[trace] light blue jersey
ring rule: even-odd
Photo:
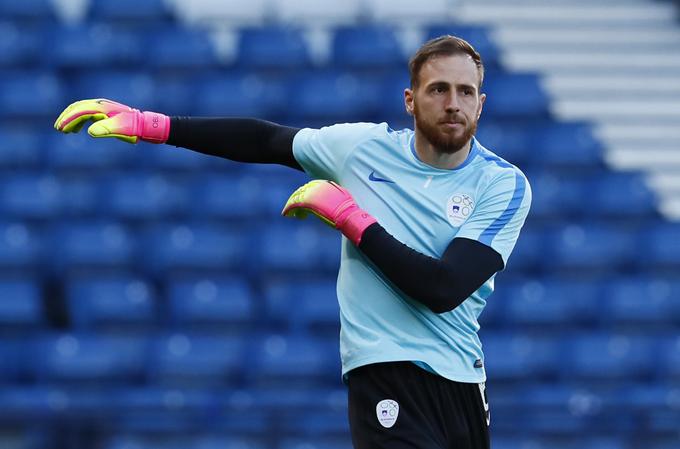
[[[386,124],[356,123],[336,125],[319,129],[303,129],[294,137],[294,157],[311,177],[336,181],[351,192],[359,206],[372,214],[385,229],[399,241],[428,256],[440,258],[454,237],[462,237],[479,241],[497,250],[506,264],[530,208],[531,194],[529,183],[521,171],[483,147],[475,139],[467,160],[456,169],[439,169],[421,162],[415,153],[413,130],[392,131]],[[377,362],[410,361],[451,380],[478,383],[486,380],[481,342],[478,337],[478,317],[494,287],[494,276],[451,312],[436,314],[417,301],[407,296],[381,274],[362,252],[343,237],[341,261],[337,285],[341,324],[340,346],[343,375],[360,366]]]

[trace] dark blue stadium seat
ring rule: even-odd
[[[43,161],[40,134],[37,130],[25,127],[21,128],[6,126],[1,126],[0,132],[4,137],[0,141],[0,168],[35,168]]]
[[[499,120],[493,120],[491,117],[487,118],[483,112],[476,137],[482,145],[495,153],[509,162],[516,165],[523,169],[526,167],[525,162],[532,161],[535,157],[531,150],[530,140],[530,136],[533,131],[534,127],[518,122]],[[533,182],[533,178],[530,178],[530,182]],[[534,192],[534,200],[536,192]]]
[[[75,218],[94,217],[100,210],[100,195],[98,182],[93,178],[92,174],[63,174],[59,177],[61,194],[60,203],[60,212],[63,217]]]
[[[302,30],[288,27],[255,27],[240,29],[239,34],[239,41],[237,53],[237,65],[255,69],[271,69],[276,71],[298,69],[304,69],[310,65],[310,57]]]
[[[259,237],[258,258],[259,269],[266,273],[323,272],[331,272],[336,270],[339,265],[340,255],[340,236],[320,223],[305,221],[294,221],[290,218],[288,222],[280,221],[269,224],[263,229],[256,230]]]
[[[247,166],[247,175],[255,177],[259,181],[266,187],[267,194],[260,196],[259,201],[261,204],[260,209],[263,214],[278,223],[286,223],[281,217],[281,212],[288,199],[297,188],[305,184],[310,180],[306,173],[276,165],[270,165],[258,164],[256,165]]]
[[[48,262],[51,267],[59,271],[67,269],[117,268],[126,268],[132,264],[136,255],[136,239],[125,226],[118,222],[110,221],[99,221],[75,220],[55,223],[51,230],[50,236],[50,257]]]
[[[332,437],[326,438],[318,437],[311,442],[309,438],[295,439],[286,439],[280,442],[280,444],[276,446],[276,449],[348,449],[351,445],[350,441],[340,440]],[[332,417],[333,421],[338,417]]]
[[[488,95],[483,112],[486,117],[492,117],[497,120],[503,118],[543,119],[549,116],[548,108],[549,99],[541,87],[537,75],[528,73],[509,74],[497,75],[486,78],[482,87],[482,92]]]
[[[229,71],[221,73],[208,75],[202,78],[198,87],[197,97],[194,103],[194,109],[201,115],[270,118],[278,117],[288,107],[285,87],[280,79],[273,78],[260,75],[255,72],[245,72]]]
[[[567,122],[554,122],[533,127],[530,141],[531,147],[529,162],[533,165],[541,167],[570,167],[597,168],[602,166],[602,158],[603,148],[601,143],[595,138],[590,124]],[[522,94],[521,86],[515,86],[517,94]]]
[[[311,280],[306,278],[302,279],[288,279],[284,281],[276,281],[266,284],[264,290],[264,298],[266,303],[267,317],[275,323],[283,323],[289,331],[301,331],[319,328],[330,328],[337,335],[339,323],[339,310],[336,291],[336,280],[332,276],[325,279]]]
[[[553,376],[557,373],[559,361],[558,340],[526,334],[505,332],[501,331],[493,332],[489,331],[480,334],[485,358],[484,362],[489,375],[496,379],[515,380],[530,376],[535,379],[542,377]]]
[[[4,177],[0,182],[0,210],[6,216],[17,219],[44,219],[55,218],[61,209],[61,203],[62,193],[59,179],[52,175],[32,172],[23,172]]]
[[[54,67],[65,68],[114,68],[122,66],[139,66],[144,57],[142,42],[142,37],[128,28],[120,26],[115,26],[105,23],[71,26],[59,26],[52,28],[48,32],[52,50],[45,54],[46,62]]]
[[[553,326],[568,322],[574,324],[583,322],[587,318],[579,306],[587,301],[593,301],[597,299],[594,287],[592,292],[584,292],[584,288],[593,285],[591,281],[587,284],[564,280],[531,279],[515,283],[506,282],[497,287],[504,290],[503,294],[505,302],[502,320],[516,326],[517,330],[533,326]]]
[[[633,278],[615,279],[607,283],[603,294],[602,311],[602,317],[608,324],[658,327],[664,325],[672,325],[680,319],[680,306],[676,299],[680,294],[680,282],[651,277],[637,277]]]
[[[401,48],[394,29],[388,26],[371,24],[373,25],[360,25],[341,27],[334,30],[332,45],[332,63],[338,67],[349,68],[356,70],[385,69],[398,68],[403,70],[407,59]]]
[[[513,273],[535,273],[538,268],[542,266],[546,257],[545,244],[546,235],[542,227],[526,225],[523,230],[508,261],[506,271]]]
[[[323,119],[336,122],[345,121],[370,121],[375,113],[382,98],[379,94],[380,78],[364,75],[359,75],[353,72],[324,70],[324,71],[305,72],[292,77],[287,88],[289,92],[296,92],[295,104],[287,112],[292,120],[316,120]]]
[[[663,361],[662,363],[663,367],[659,372],[660,377],[669,379],[680,380],[680,339],[676,338],[667,338],[658,342],[657,348]]]
[[[645,218],[657,216],[657,200],[654,193],[646,184],[642,176],[630,173],[620,173],[604,172],[587,183],[585,187],[589,193],[590,200],[596,202],[590,207],[584,207],[582,211],[591,216],[634,218]]]
[[[154,43],[154,50],[148,53],[147,63],[155,69],[173,69],[177,70],[188,69],[205,69],[217,66],[219,62],[216,51],[208,33],[202,30],[178,27],[164,27],[159,30],[152,28],[148,36],[143,36],[142,39]]]
[[[171,322],[182,328],[206,329],[210,327],[227,329],[235,325],[243,325],[255,318],[256,302],[250,287],[243,278],[233,277],[207,278],[201,277],[178,279],[171,279],[166,287],[168,296],[167,300]]]
[[[201,334],[185,334],[179,333],[159,336],[153,341],[146,369],[150,380],[157,385],[191,386],[212,387],[229,385],[241,376],[244,369],[251,362],[247,353],[247,336],[241,335],[236,337],[205,332]]]
[[[93,170],[112,169],[118,167],[123,167],[131,164],[140,158],[139,148],[125,143],[117,139],[111,138],[93,140],[87,133],[86,127],[79,133],[66,136],[55,131],[43,135],[44,139],[42,145],[48,167],[61,171],[78,171],[89,172]]]
[[[110,23],[119,23],[129,25],[134,25],[138,24],[147,26],[168,23],[173,18],[168,3],[162,0],[148,0],[141,2],[134,0],[119,0],[115,2],[110,2],[106,0],[92,0],[89,9],[89,14],[94,21],[102,21]]]
[[[34,267],[40,263],[44,254],[45,241],[37,228],[20,222],[12,222],[4,221],[0,223],[0,267],[7,269]]]
[[[271,181],[247,174],[223,174],[210,174],[194,178],[191,188],[191,210],[196,216],[220,218],[235,220],[252,219],[264,213],[264,197],[269,196],[271,192],[265,192],[265,182],[268,186]]]
[[[4,279],[0,281],[0,325],[5,331],[14,328],[21,328],[36,329],[45,323],[45,315],[43,309],[43,304],[41,288],[40,284],[34,279]]]
[[[637,236],[640,246],[646,249],[645,257],[638,261],[639,267],[642,271],[653,270],[656,268],[666,268],[673,272],[677,273],[678,267],[680,267],[680,241],[677,237],[680,230],[680,224],[672,222],[653,222],[649,225],[641,228]]]
[[[587,222],[580,225],[574,224],[549,231],[545,253],[546,258],[544,262],[551,269],[558,269],[587,270],[592,273],[596,270],[603,273],[614,273],[619,269],[631,265],[634,259],[635,249],[634,241],[630,236],[635,234],[625,227]]]
[[[29,358],[33,376],[41,382],[73,382],[83,385],[87,383],[101,385],[106,383],[131,382],[140,379],[144,371],[144,362],[146,355],[146,340],[124,336],[106,336],[95,334],[75,334],[61,333],[59,334],[48,334],[37,338],[34,343],[35,349],[24,356]]]
[[[652,341],[645,337],[600,333],[573,335],[563,343],[564,349],[561,358],[564,378],[572,379],[576,377],[583,379],[607,380],[644,378],[656,371],[652,349]]]
[[[78,75],[74,75],[73,84],[69,92],[73,95],[69,100],[74,100],[96,98],[105,98],[143,110],[156,110],[156,99],[161,95],[156,90],[152,74],[138,69],[132,72],[119,71],[120,64],[113,70],[79,70]],[[68,102],[60,108],[66,107]]]
[[[438,24],[430,26],[426,29],[426,39],[432,39],[444,35],[453,35],[464,39],[469,42],[482,57],[483,62],[488,72],[496,72],[500,63],[499,58],[499,51],[490,37],[490,28],[483,26],[458,23],[444,25]]]
[[[142,262],[145,268],[153,273],[175,270],[200,270],[215,269],[221,271],[227,269],[238,269],[245,270],[248,265],[247,253],[248,242],[243,238],[244,234],[241,230],[202,222],[190,223],[178,223],[162,222],[146,229],[144,236]]]
[[[25,26],[20,27],[12,21],[0,20],[0,67],[7,68],[11,68],[35,66],[40,62],[41,50],[44,43],[44,36],[39,27],[35,25],[31,27]]]
[[[249,370],[249,378],[257,385],[269,386],[278,385],[287,385],[291,386],[302,385],[310,386],[317,385],[327,385],[340,382],[340,358],[337,338],[324,340],[310,336],[274,335],[263,335],[252,354],[252,364]]]
[[[13,20],[14,21],[40,23],[46,23],[55,20],[55,12],[53,4],[50,0],[27,0],[18,2],[11,0],[0,0],[0,17]]]
[[[585,201],[588,196],[592,201],[592,194],[582,176],[576,175],[565,175],[548,171],[540,171],[535,174],[527,174],[532,187],[533,196],[530,214],[532,218],[536,217],[543,219],[548,218],[557,219],[582,217],[587,214],[596,214],[596,206],[589,202]]]
[[[125,220],[142,219],[156,219],[180,216],[185,214],[188,207],[189,197],[185,184],[181,178],[170,177],[150,172],[128,172],[124,173],[116,173],[101,184],[102,194],[102,212]]]
[[[156,105],[157,111],[172,116],[183,116],[196,115],[195,110],[195,100],[197,97],[197,90],[198,86],[192,75],[183,76],[156,72],[154,78],[155,90],[164,93],[156,98]]]
[[[64,107],[66,93],[63,84],[54,73],[47,71],[34,71],[4,71],[0,76],[0,102],[1,106],[0,115],[4,118],[8,118],[28,120],[45,119],[45,125],[55,119],[54,115]],[[27,107],[28,98],[40,98],[40,107]]]
[[[156,321],[158,302],[154,289],[147,281],[135,276],[121,274],[102,277],[89,277],[72,279],[66,284],[65,293],[71,325],[76,329],[101,331],[151,328]]]
[[[143,435],[125,435],[112,437],[102,449],[264,449],[268,447],[253,440],[227,435],[219,436],[215,435],[184,437],[173,435],[159,436]]]

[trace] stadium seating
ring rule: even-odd
[[[65,136],[50,129],[58,113],[73,100],[103,97],[176,116],[253,116],[297,127],[317,127],[338,122],[385,121],[393,130],[414,126],[404,109],[404,89],[410,86],[407,59],[425,39],[451,33],[468,39],[481,52],[487,73],[481,90],[488,95],[477,136],[480,143],[523,170],[532,185],[532,211],[506,268],[495,277],[495,290],[480,318],[494,449],[675,449],[680,448],[680,227],[659,213],[661,202],[648,179],[638,172],[612,170],[602,130],[580,117],[564,117],[547,87],[554,81],[536,72],[517,71],[501,33],[488,23],[469,21],[470,11],[513,8],[497,2],[355,0],[331,3],[308,0],[192,1],[0,0],[0,384],[0,449],[338,449],[351,447],[338,341],[340,311],[335,292],[342,237],[317,221],[282,220],[280,212],[290,194],[309,179],[305,173],[277,165],[244,164],[177,148],[88,137],[85,132]],[[547,49],[551,42],[531,42]]]

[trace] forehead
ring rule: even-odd
[[[420,85],[424,86],[430,83],[444,81],[454,85],[457,84],[466,84],[475,86],[479,86],[479,73],[476,65],[472,57],[466,54],[461,54],[457,55],[450,55],[436,56],[429,59],[424,63],[420,71],[419,76]]]

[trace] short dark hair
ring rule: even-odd
[[[425,42],[414,55],[409,62],[409,69],[411,88],[417,87],[419,83],[419,75],[422,67],[430,58],[441,56],[449,56],[462,54],[470,56],[476,65],[479,73],[479,88],[481,89],[484,76],[484,66],[480,55],[469,42],[463,39],[452,35],[444,35]]]

